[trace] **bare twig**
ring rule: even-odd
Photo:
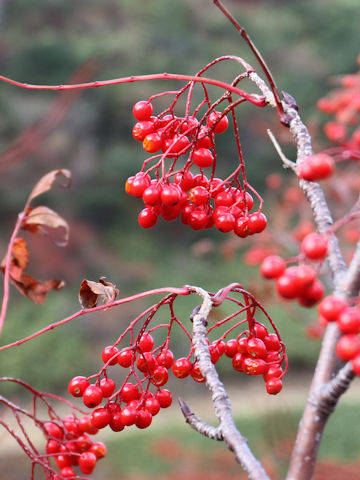
[[[281,148],[274,135],[270,129],[267,129],[268,137],[269,135],[270,139],[274,146],[279,156],[283,163],[284,168],[289,168],[293,170],[294,172],[296,169],[296,163],[288,159],[283,152]]]
[[[219,421],[218,431],[222,436],[230,451],[234,452],[236,459],[247,473],[250,480],[269,480],[268,476],[260,463],[256,458],[250,449],[247,443],[247,439],[238,431],[234,422],[230,400],[223,384],[220,380],[216,370],[211,360],[208,344],[206,340],[207,336],[207,318],[213,306],[212,300],[209,294],[201,288],[188,286],[189,290],[200,295],[203,299],[202,305],[196,311],[192,317],[193,325],[193,342],[196,358],[198,359],[201,372],[206,379],[206,383],[212,395],[212,400],[214,405],[215,413]],[[199,424],[202,428],[204,424]]]

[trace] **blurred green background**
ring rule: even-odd
[[[1,202],[0,249],[3,256],[14,224],[32,187],[40,177],[52,169],[67,168],[73,172],[73,183],[70,191],[55,190],[40,199],[67,219],[71,228],[70,244],[65,250],[54,246],[46,239],[28,235],[31,257],[30,272],[41,278],[64,278],[67,285],[63,291],[50,294],[44,306],[33,305],[13,290],[2,342],[6,344],[79,310],[77,295],[82,278],[96,280],[103,275],[118,286],[121,296],[160,286],[194,284],[215,291],[234,280],[246,286],[258,281],[257,268],[242,263],[243,248],[237,248],[229,260],[224,253],[224,235],[210,231],[193,232],[178,222],[161,222],[148,232],[137,226],[137,214],[141,207],[139,200],[124,194],[125,179],[139,170],[145,157],[140,145],[132,139],[132,104],[160,91],[180,87],[176,82],[156,81],[86,90],[68,103],[69,110],[62,119],[59,107],[51,118],[55,128],[45,119],[57,94],[52,92],[22,90],[6,84],[0,84],[0,144]],[[1,0],[0,5],[0,68],[2,74],[23,82],[47,84],[64,84],[78,70],[85,80],[113,78],[135,74],[166,72],[192,74],[214,58],[226,54],[240,55],[257,68],[250,50],[210,0],[77,0]],[[316,100],[328,92],[328,76],[354,71],[358,50],[359,4],[357,0],[250,1],[224,0],[225,4],[253,38],[270,67],[279,87],[295,97],[305,120],[315,128],[323,119],[315,110]],[[62,391],[71,377],[78,374],[88,375],[99,369],[101,347],[113,343],[134,314],[141,311],[141,306],[126,308],[87,318],[83,318],[20,347],[0,353],[0,376],[19,376],[41,390]],[[265,134],[268,124],[275,128],[274,113],[247,107],[239,111],[240,133],[247,160],[247,171],[251,183],[266,197],[265,177],[271,172],[282,173],[282,168]],[[290,376],[306,378],[315,360],[319,344],[303,335],[304,327],[315,314],[292,307],[287,309],[273,303],[274,297],[268,294],[267,304],[287,346],[290,360]],[[217,143],[224,167],[232,168],[233,144],[225,133]],[[230,80],[238,71],[226,63],[214,72],[219,78]],[[187,319],[191,307],[179,305],[178,315]],[[224,365],[230,384],[238,381]],[[22,141],[23,132],[30,132],[30,141]],[[286,144],[285,150],[291,157],[294,148]],[[288,139],[286,132],[279,130],[280,138]],[[194,395],[192,388],[186,388],[188,396]]]

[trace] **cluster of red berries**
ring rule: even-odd
[[[191,361],[192,349],[187,357],[175,358],[173,352],[166,346],[154,348],[154,340],[150,332],[144,332],[134,343],[132,347],[126,347],[119,350],[115,345],[105,347],[102,352],[103,368],[92,385],[85,376],[76,376],[68,383],[68,390],[74,397],[81,397],[85,405],[93,410],[90,416],[86,417],[89,427],[95,431],[109,426],[113,431],[121,431],[127,426],[134,425],[141,429],[147,428],[152,422],[152,418],[163,408],[169,407],[172,402],[172,395],[170,391],[162,387],[168,382],[170,370],[176,378],[182,379],[189,376],[195,381],[200,383],[205,381],[197,361]],[[282,384],[281,379],[284,373],[281,366],[285,356],[284,348],[277,333],[270,334],[261,323],[255,322],[252,331],[243,332],[237,339],[232,339],[225,342],[220,339],[209,344],[211,359],[214,365],[223,354],[232,359],[234,369],[250,375],[264,375],[268,393],[275,394],[281,391]],[[108,367],[117,365],[130,370],[120,388],[117,389],[116,382],[107,375]],[[152,386],[156,389],[154,394],[149,390]],[[128,381],[132,375],[134,382]],[[100,379],[102,372],[104,377]]]
[[[356,151],[360,149],[360,129],[355,127],[359,123],[360,101],[360,70],[358,72],[340,77],[341,84],[341,88],[336,88],[326,97],[320,99],[317,105],[320,110],[324,112],[335,116],[335,120],[325,124],[324,130],[329,140],[340,144],[347,149]],[[358,57],[358,62],[360,65],[360,57]]]
[[[131,374],[127,376],[121,387],[117,391],[115,381],[106,375],[106,376],[94,384],[90,384],[87,378],[82,376],[76,376],[69,382],[68,390],[74,397],[82,397],[84,404],[88,407],[94,409],[90,415],[92,425],[100,430],[108,426],[114,431],[121,431],[127,426],[134,425],[141,429],[147,428],[152,423],[152,417],[156,415],[160,409],[169,407],[172,402],[172,396],[169,390],[160,388],[168,382],[168,370],[173,363],[174,359],[172,352],[168,349],[160,351],[156,356],[152,353],[154,341],[150,333],[144,333],[139,340],[135,348],[124,348],[120,350],[115,346],[106,346],[102,352],[102,359],[105,365],[105,370],[110,366],[119,365],[124,368],[130,368],[136,380],[136,384],[128,381]],[[150,384],[154,385],[157,389],[154,395],[149,389]],[[144,375],[141,381],[138,373],[135,373],[135,368]],[[105,400],[104,406],[99,405]],[[146,387],[142,388],[145,381]]]
[[[79,467],[81,473],[86,474],[91,474],[95,468],[97,461],[105,456],[107,452],[106,446],[101,442],[94,442],[88,434],[95,435],[99,430],[94,427],[89,416],[85,416],[78,418],[72,414],[63,418],[61,425],[53,421],[44,423],[43,429],[47,439],[46,450],[47,455],[52,456],[55,460],[56,464],[60,471],[60,475],[53,475],[51,480],[59,480],[63,478],[67,478],[71,479],[77,477],[74,467]]]
[[[297,299],[300,305],[307,307],[311,307],[318,303],[323,297],[324,293],[324,288],[321,282],[317,277],[317,270],[310,265],[304,263],[296,266],[286,267],[286,263],[284,259],[276,255],[272,255],[265,258],[260,267],[260,271],[263,276],[268,279],[275,279],[277,291],[279,295],[282,299]],[[326,257],[328,246],[328,240],[326,236],[318,233],[310,233],[301,241],[301,251],[307,260],[320,262]]]
[[[279,337],[276,333],[269,333],[265,326],[259,322],[255,322],[253,326],[253,331],[248,330],[239,335],[236,339],[229,339],[224,346],[224,352],[226,356],[232,358],[232,366],[235,371],[242,372],[248,375],[262,375],[266,385],[267,393],[275,395],[281,391],[283,386],[282,379],[285,373],[282,367],[285,355],[284,347]]]
[[[145,172],[144,170],[149,160],[145,161],[142,170],[127,180],[125,188],[126,193],[143,199],[145,207],[139,214],[138,221],[143,228],[151,228],[157,223],[159,216],[168,221],[181,217],[182,222],[195,230],[207,229],[213,226],[223,233],[234,231],[237,236],[244,237],[263,231],[267,223],[265,215],[260,211],[249,213],[254,204],[253,196],[241,186],[238,176],[240,169],[238,169],[232,179],[224,181],[214,177],[216,159],[214,143],[214,136],[225,131],[228,127],[228,118],[220,112],[213,111],[207,116],[206,125],[202,125],[195,117],[180,118],[170,114],[156,117],[152,116],[153,108],[151,102],[141,101],[134,104],[133,113],[138,121],[133,128],[133,138],[143,142],[143,148],[150,153],[161,153],[159,163]],[[175,170],[176,161],[183,155],[189,155],[182,169]],[[172,159],[170,169],[165,173],[165,158]],[[205,175],[203,169],[208,167],[212,169],[210,179]],[[156,169],[156,178],[151,179],[150,171]],[[200,172],[195,174],[189,169],[198,167]],[[161,167],[162,175],[158,175]]]
[[[360,339],[359,335],[360,331],[360,312],[358,308],[348,306],[347,302],[341,298],[333,295],[325,297],[319,305],[318,309],[320,316],[320,322],[325,325],[329,322],[336,322],[339,329],[342,335],[336,346],[336,352],[339,358],[344,361],[351,361],[353,370],[356,375],[360,376]]]

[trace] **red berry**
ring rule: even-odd
[[[136,365],[139,370],[145,374],[148,374],[154,371],[154,370],[157,366],[157,363],[153,354],[149,352],[143,352],[138,358]]]
[[[266,387],[267,393],[274,395],[278,394],[282,389],[283,383],[282,385],[282,380],[279,378],[273,377],[275,378],[270,378],[270,379],[266,381]]]
[[[175,220],[180,215],[181,211],[181,201],[182,197],[180,197],[180,203],[171,206],[165,205],[161,206],[160,214],[164,220],[169,221]]]
[[[192,365],[190,361],[186,358],[179,358],[173,363],[172,368],[173,374],[178,378],[183,378],[187,377],[190,373],[192,368]]]
[[[260,338],[262,341],[268,334],[268,332],[266,328],[263,324],[259,322],[255,322],[254,325],[254,329],[255,337]]]
[[[102,380],[101,378],[99,385],[103,395],[103,397],[107,398],[111,396],[115,390],[116,386],[115,382],[110,378],[103,378]]]
[[[273,333],[269,334],[263,338],[264,343],[267,349],[268,350],[272,350],[276,351],[280,350],[281,346],[280,340],[279,339],[277,335]]]
[[[151,423],[152,421],[152,417],[151,413],[148,410],[144,409],[140,409],[142,410],[138,410],[136,418],[135,424],[138,428],[143,429],[147,428]]]
[[[236,339],[229,339],[225,344],[225,355],[228,357],[232,358],[238,351],[238,343]]]
[[[237,371],[242,372],[242,363],[245,357],[244,358],[244,354],[238,352],[238,353],[235,354],[232,359],[232,367]]]
[[[196,147],[199,148],[204,148],[208,149],[213,147],[213,142],[212,137],[207,134],[208,129],[204,126],[202,126],[199,131],[197,138]]]
[[[201,168],[204,168],[212,166],[214,162],[214,157],[212,153],[209,149],[205,148],[198,148],[193,151],[193,160],[195,164]]]
[[[341,312],[347,307],[346,301],[338,297],[334,296],[328,296],[323,299],[319,305],[318,310],[320,315],[324,317],[327,321],[331,322],[332,321],[336,321]]]
[[[76,474],[74,470],[71,466],[66,466],[62,468],[61,467],[60,473],[63,478],[72,478],[76,476]]]
[[[300,295],[298,299],[300,305],[307,307],[311,307],[318,303],[322,298],[324,294],[324,288],[322,284],[319,280],[315,280],[310,286],[300,291]]]
[[[197,187],[192,188],[189,193],[189,199],[193,204],[198,205],[202,205],[208,203],[210,196],[209,190],[204,187],[200,186],[195,186]]]
[[[169,369],[172,365],[174,361],[174,356],[171,350],[167,349],[168,350],[163,350],[156,356],[156,360],[159,366],[163,366],[167,369]]]
[[[225,212],[223,213],[219,213],[214,219],[214,223],[216,228],[220,231],[224,233],[225,233],[229,232],[233,230],[235,225],[235,220],[236,220],[233,214],[229,212]]]
[[[69,393],[75,397],[81,397],[86,388],[89,386],[89,382],[86,377],[82,376],[76,376],[70,381],[68,385],[68,389]]]
[[[195,230],[199,230],[203,229],[207,227],[209,221],[209,217],[207,213],[203,210],[197,209],[193,209],[189,215],[188,218],[188,223],[191,228]]]
[[[243,337],[239,336],[237,339],[237,342],[238,352],[245,354],[247,354],[248,337]]]
[[[147,174],[143,172],[138,172],[133,178],[130,184],[130,179],[128,179],[129,184],[128,188],[126,184],[126,192],[133,196],[137,197],[138,198],[142,197],[143,194],[146,189],[150,186],[151,182],[150,176]]]
[[[60,454],[55,457],[56,459],[57,466],[61,469],[65,468],[66,467],[70,467],[71,465],[71,460],[69,455],[64,455]]]
[[[138,120],[148,120],[151,116],[153,113],[153,107],[151,103],[152,102],[144,101],[138,101],[133,107],[132,112],[134,117]]]
[[[336,346],[336,352],[338,356],[341,360],[346,361],[354,359],[358,355],[360,354],[360,339],[358,335],[352,334],[346,334],[341,337],[338,342]]]
[[[161,196],[161,200],[163,205],[172,206],[178,204],[181,198],[181,190],[179,186],[175,184],[166,184],[162,187]]]
[[[78,437],[75,443],[77,450],[81,452],[89,450],[91,446],[93,443],[90,437],[89,436],[84,434]]]
[[[209,116],[207,122],[207,127],[212,128],[214,133],[219,134],[224,132],[227,130],[229,123],[228,119],[225,115],[221,117],[221,112],[213,111]]]
[[[167,158],[173,158],[186,153],[190,147],[190,143],[189,139],[185,136],[178,135],[174,135],[174,137],[166,139],[163,143],[162,150],[164,153],[167,152],[166,155]]]
[[[138,219],[138,224],[143,228],[151,228],[156,225],[156,224],[158,220],[158,215],[153,207],[147,207],[143,209],[139,212]]]
[[[109,412],[106,408],[102,407],[95,409],[91,414],[91,422],[93,426],[99,429],[103,428],[109,424],[111,417],[111,416]]]
[[[195,183],[194,181],[194,177],[191,172],[187,170],[188,171],[178,172],[174,177],[174,183],[179,185],[180,187],[183,191],[187,191],[194,187]]]
[[[119,365],[125,368],[129,367],[131,365],[133,357],[133,353],[132,349],[128,348],[123,348],[125,349],[120,350],[119,355],[118,353],[117,361]]]
[[[156,206],[161,204],[161,186],[155,181],[155,182],[150,184],[144,191],[142,195],[143,202],[148,206]]]
[[[159,387],[160,387],[166,384],[168,380],[168,371],[166,367],[164,366],[158,366],[152,371],[151,376],[152,378],[150,379],[153,384]]]
[[[108,346],[104,348],[102,352],[102,360],[104,363],[108,363],[109,361],[109,365],[114,365],[117,363],[117,359],[118,351],[117,347],[113,346]]]
[[[94,385],[89,385],[86,389],[83,394],[83,401],[86,406],[90,408],[93,408],[100,404],[103,398],[103,395],[101,390],[98,386]]]
[[[123,418],[121,414],[121,410],[113,412],[110,416],[109,425],[111,429],[112,430],[116,432],[122,431],[125,427],[125,425],[123,422]]]
[[[337,319],[337,324],[339,328],[342,333],[353,334],[360,333],[360,311],[356,308],[347,307],[340,313]]]
[[[215,203],[215,207],[225,206],[229,207],[233,205],[235,199],[234,198],[233,191],[229,189],[227,190],[223,190],[216,194],[214,202]]]
[[[136,409],[130,406],[125,406],[121,411],[120,415],[122,423],[127,426],[133,425],[136,421],[137,413]]]
[[[154,342],[153,338],[149,333],[145,332],[140,338],[138,343],[139,347],[142,352],[148,352],[152,350],[154,346]]]
[[[334,122],[329,122],[325,124],[324,129],[325,133],[329,139],[329,140],[340,143],[344,141],[346,139],[347,133],[346,127],[342,124]]]
[[[282,376],[283,375],[283,371],[281,367],[278,365],[270,365],[268,368],[267,372],[264,375],[264,380],[267,382],[269,379],[274,378],[278,378]]]
[[[143,143],[143,148],[146,152],[151,153],[155,153],[159,151],[162,147],[162,135],[157,132],[153,132],[155,133],[150,133],[144,138]]]
[[[64,436],[64,433],[62,427],[61,427],[57,424],[54,422],[48,422],[44,424],[44,428],[49,437],[54,437],[55,439],[62,440]]]
[[[237,218],[235,223],[234,230],[235,234],[240,237],[243,238],[247,237],[250,233],[250,230],[248,225],[249,217],[245,216],[243,217],[239,217]]]
[[[47,441],[46,448],[46,452],[48,455],[52,455],[58,453],[60,450],[60,444],[55,440],[51,439]]]
[[[209,189],[210,185],[210,183],[208,179],[205,174],[200,173],[200,174],[194,176],[194,185],[202,186],[208,189]]]
[[[127,403],[134,399],[137,400],[140,396],[139,390],[138,390],[137,386],[131,383],[125,383],[122,388],[121,393],[121,399],[125,402]]]
[[[281,355],[279,351],[268,350],[265,359],[268,364],[278,363],[282,361],[282,359]]]
[[[150,412],[152,416],[154,416],[159,412],[160,408],[160,404],[157,398],[153,396],[148,398],[145,401],[145,409],[149,411]]]
[[[93,454],[94,453],[98,460],[106,456],[107,452],[107,449],[105,444],[101,442],[96,442],[91,446],[90,450]]]
[[[197,361],[193,364],[192,369],[190,375],[195,382],[200,383],[204,383],[206,380],[202,373],[198,362]]]
[[[297,296],[299,292],[298,287],[295,276],[287,274],[285,270],[285,273],[277,279],[277,281],[276,286],[278,294],[282,297],[286,299],[293,299]]]
[[[242,362],[242,371],[249,375],[262,375],[266,372],[268,367],[267,363],[263,360],[258,358],[246,357],[245,357]]]
[[[79,467],[82,473],[87,474],[91,474],[93,471],[96,465],[97,459],[96,455],[92,452],[84,452],[80,455],[79,462]]]
[[[252,234],[259,233],[263,231],[266,228],[267,224],[267,219],[265,215],[261,212],[257,212],[250,214],[248,217],[248,222],[247,227],[251,235]]]
[[[334,171],[334,160],[328,155],[323,153],[319,153],[308,157],[301,161],[297,167],[297,175],[301,178],[308,181],[316,181],[324,179],[332,175]]]
[[[172,402],[172,396],[170,391],[166,389],[160,389],[156,392],[155,397],[159,402],[161,408],[166,408],[170,406]]]
[[[154,129],[154,125],[153,122],[149,121],[140,121],[135,124],[132,130],[132,135],[135,140],[140,141],[142,142],[148,134],[153,133]]]
[[[360,354],[357,354],[352,360],[352,368],[355,374],[355,375],[360,376]]]
[[[276,255],[272,255],[265,258],[262,263],[260,267],[260,272],[265,278],[270,279],[278,278],[285,272],[286,265],[285,261],[280,257]]]
[[[267,353],[267,349],[264,343],[261,339],[254,337],[248,339],[247,346],[247,354],[255,358],[263,358],[265,357]]]
[[[242,211],[247,212],[251,210],[254,204],[254,200],[252,196],[249,192],[245,192],[240,190],[238,190],[235,195],[235,205],[241,209]]]
[[[315,260],[319,260],[325,257],[327,252],[328,244],[328,238],[320,233],[311,233],[304,238],[301,244],[301,249],[306,256],[311,259]]]

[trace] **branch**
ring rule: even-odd
[[[217,435],[221,434],[230,451],[234,452],[236,459],[247,473],[250,480],[269,480],[268,476],[260,463],[256,458],[248,446],[247,440],[237,429],[233,419],[231,404],[223,383],[220,380],[215,367],[212,364],[207,341],[207,318],[213,306],[211,297],[207,292],[200,288],[196,287],[187,287],[193,292],[198,294],[203,298],[203,302],[199,309],[197,309],[192,317],[193,325],[193,343],[196,357],[199,362],[200,370],[206,379],[206,383],[212,395],[212,400],[214,405],[215,413],[219,421],[218,431],[214,430],[208,430]],[[198,423],[200,429],[204,427],[204,422]],[[194,425],[200,420],[195,417]],[[208,429],[212,427],[207,426]]]

